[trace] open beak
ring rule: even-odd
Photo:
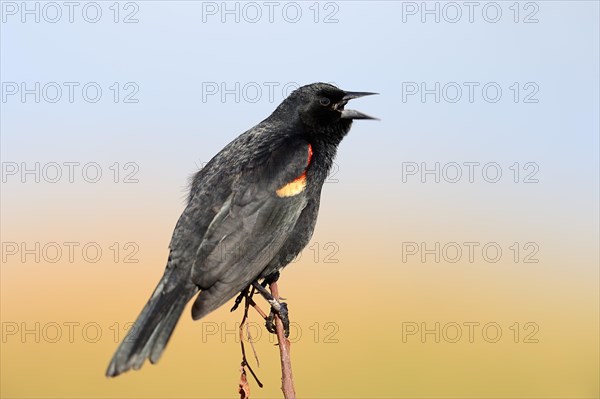
[[[379,93],[365,92],[345,92],[345,96],[343,97],[341,102],[337,106],[337,108],[342,110],[341,113],[341,119],[378,119],[355,110],[347,109],[343,109],[346,104],[350,100],[370,95],[374,95]]]

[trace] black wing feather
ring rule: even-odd
[[[292,197],[280,198],[276,195],[276,190],[301,175],[307,167],[308,153],[308,143],[299,140],[281,147],[270,153],[260,162],[256,162],[243,171],[233,185],[232,192],[209,226],[197,251],[191,274],[193,282],[203,289],[195,303],[192,314],[194,319],[200,318],[222,305],[257,278],[279,250],[293,229],[299,216],[307,203],[307,197],[302,193]]]

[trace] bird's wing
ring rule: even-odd
[[[306,171],[311,155],[310,145],[304,141],[297,141],[283,145],[259,159],[242,171],[233,185],[231,193],[209,225],[201,243],[197,250],[191,273],[192,281],[203,290],[194,306],[193,316],[196,320],[220,306],[256,279],[285,242],[307,202],[307,198],[304,192],[306,183]]]

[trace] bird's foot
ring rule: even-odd
[[[265,326],[270,333],[276,334],[275,315],[279,316],[284,328],[284,334],[286,338],[289,337],[289,332],[290,326],[289,315],[287,305],[285,302],[281,302],[274,299],[268,302],[271,304],[271,311],[266,320]]]
[[[262,285],[256,281],[251,284],[267,301],[271,306],[271,312],[266,318],[266,327],[268,331],[275,334],[276,332],[275,319],[275,315],[279,316],[284,328],[284,332],[286,339],[289,335],[289,329],[290,325],[287,305],[286,303],[274,298],[272,294]],[[275,277],[278,278],[279,274],[278,272]]]

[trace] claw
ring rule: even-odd
[[[277,314],[282,322],[284,328],[285,338],[289,337],[289,331],[290,325],[288,308],[286,303],[273,300],[274,301],[270,301],[271,305],[271,311],[269,315],[266,319],[265,325],[267,329],[270,333],[276,334],[275,315]]]
[[[244,289],[246,290],[242,290],[238,296],[236,297],[235,302],[233,306],[230,310],[230,312],[232,312],[236,310],[239,306],[244,298],[246,297],[248,293],[248,289]]]
[[[234,312],[239,306],[241,302],[241,299],[239,302],[236,298],[236,300],[234,304],[230,310],[230,312]]]
[[[275,315],[273,311],[271,311],[271,312],[267,318],[266,321],[265,325],[268,331],[273,334],[276,334],[276,328],[274,320]]]

